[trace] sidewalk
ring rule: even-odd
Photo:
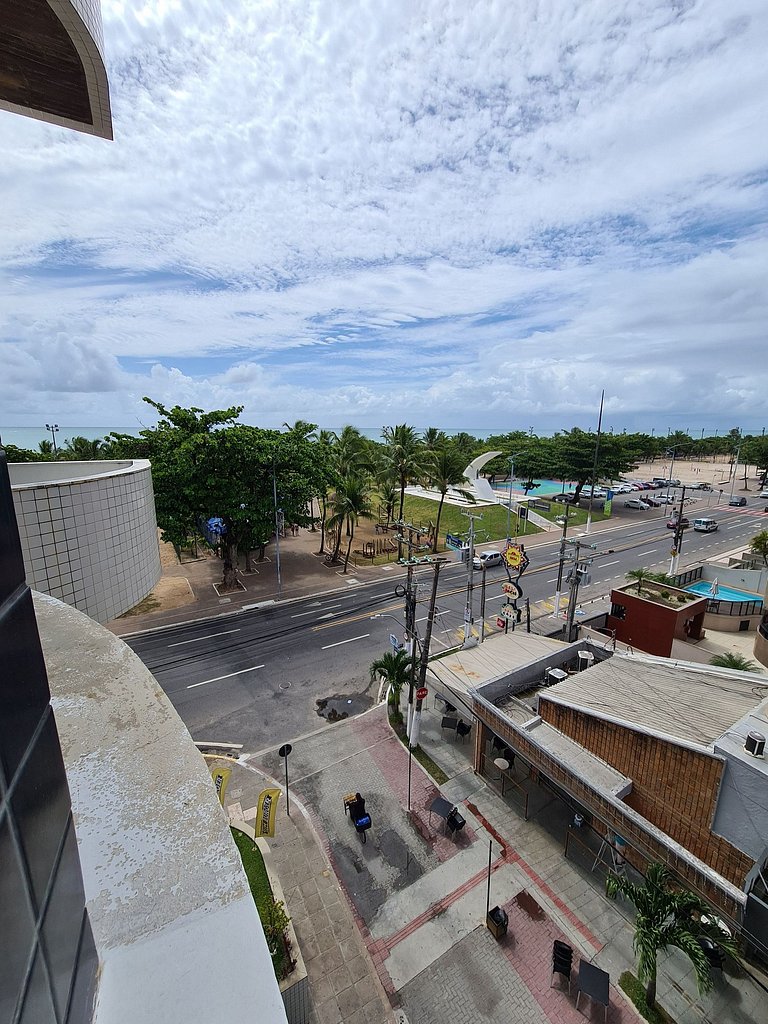
[[[609,972],[612,981],[608,1019],[611,1024],[633,1024],[640,1019],[616,985],[622,971],[634,968],[631,922],[604,895],[588,871],[563,856],[562,845],[538,820],[525,821],[509,799],[471,770],[471,747],[442,740],[439,715],[425,714],[422,744],[450,777],[440,790],[414,759],[411,766],[411,817],[408,813],[408,752],[389,729],[383,707],[334,725],[296,742],[290,759],[291,821],[281,803],[274,846],[290,912],[299,923],[300,942],[308,960],[312,995],[320,1023],[360,1022],[387,1011],[380,992],[414,1024],[504,1022],[574,1024],[603,1019],[603,1008],[584,1000],[577,1013],[574,995],[558,977],[550,988],[551,942],[558,937],[574,947],[574,966],[586,958]],[[744,978],[729,974],[716,980],[714,992],[700,1001],[687,958],[675,952],[660,957],[659,1000],[679,1024],[700,1024],[717,1019],[734,1024],[768,1024],[768,1004],[762,992]],[[229,810],[248,819],[262,778],[282,778],[282,762],[273,751],[247,760],[255,786]],[[353,789],[363,793],[374,824],[364,846],[343,811],[342,796]],[[467,824],[455,841],[443,834],[442,820],[429,814],[429,806],[438,792],[459,806]],[[484,928],[489,845],[492,865],[491,904],[506,908],[511,928],[500,943]],[[364,1004],[348,1012],[351,990],[359,984]],[[297,813],[300,800],[312,827]],[[314,921],[312,915],[324,910],[329,920]],[[365,962],[369,973],[354,981]],[[546,817],[546,803],[533,817]],[[349,930],[354,919],[354,943]]]

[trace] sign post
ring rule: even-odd
[[[288,757],[292,750],[292,746],[290,743],[286,743],[279,748],[278,755],[284,759],[285,775],[286,810],[287,815],[290,816],[288,777]]]

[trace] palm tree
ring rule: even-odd
[[[445,496],[449,489],[457,490],[460,495],[470,501],[474,502],[474,498],[470,492],[459,487],[465,480],[464,471],[466,467],[462,454],[455,448],[447,446],[430,453],[431,457],[430,464],[428,468],[428,480],[431,486],[440,492],[440,498],[436,520],[432,551],[436,553],[438,545],[440,522]]]
[[[713,666],[737,670],[750,672],[759,670],[756,663],[737,653],[726,652],[716,655],[710,659],[709,664]]]
[[[400,702],[400,697],[403,686],[408,684],[411,666],[411,658],[406,650],[402,649],[395,652],[387,652],[371,664],[370,671],[370,680],[372,684],[377,678],[385,680],[388,684],[390,692],[390,703],[397,708]]]
[[[441,430],[435,427],[430,427],[425,429],[422,435],[422,442],[427,449],[436,450],[444,446],[447,440],[446,434]]]
[[[337,562],[341,542],[342,526],[347,525],[348,542],[343,572],[347,573],[355,526],[360,518],[373,518],[375,513],[370,500],[370,479],[367,475],[352,473],[339,481],[331,502],[332,514],[328,522],[329,527],[338,530],[335,548],[332,561]]]
[[[637,581],[637,593],[639,594],[643,585],[653,579],[653,573],[648,569],[644,567],[630,570],[625,575],[627,579]]]
[[[649,867],[643,885],[637,885],[624,876],[609,874],[606,883],[606,893],[611,899],[620,893],[633,903],[637,911],[633,944],[638,960],[638,976],[641,982],[647,983],[646,1000],[649,1007],[655,1006],[657,971],[657,956],[659,951],[674,946],[687,955],[693,964],[699,992],[703,994],[711,989],[713,985],[708,958],[698,941],[699,936],[706,936],[732,956],[737,956],[735,942],[720,930],[708,906],[696,895],[686,890],[672,888],[672,875],[664,865],[656,863]],[[704,924],[700,919],[703,914],[709,923]]]
[[[70,439],[66,439],[65,445],[61,451],[62,457],[67,460],[78,461],[90,461],[97,460],[103,457],[102,450],[104,446],[102,439],[90,439],[83,436],[76,436]]]
[[[393,427],[383,427],[382,436],[385,442],[384,461],[397,477],[400,494],[399,511],[399,520],[403,518],[404,494],[406,486],[423,475],[425,467],[425,450],[414,429],[404,423]]]
[[[768,566],[768,530],[763,530],[754,536],[750,544],[750,551],[755,554],[760,555],[763,559],[764,565]]]

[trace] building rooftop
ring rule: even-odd
[[[643,657],[616,652],[614,656],[542,692],[543,698],[669,738],[708,748],[739,721],[757,708],[768,694],[765,677],[750,673],[739,673],[649,656]]]
[[[539,659],[561,654],[569,646],[562,642],[520,630],[504,635],[495,635],[492,641],[464,650],[459,650],[429,664],[429,674],[437,683],[456,691],[463,692],[503,676],[507,676],[515,670]]]

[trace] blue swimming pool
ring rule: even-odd
[[[560,481],[548,479],[536,478],[533,482],[539,485],[535,490],[529,493],[534,496],[539,497],[544,497],[549,494],[555,494],[575,490],[576,482]],[[512,491],[523,494],[525,481],[516,478],[512,483]],[[508,481],[494,483],[494,489],[499,490],[509,490],[510,485]],[[590,485],[586,485],[586,493],[588,494]]]
[[[758,594],[741,591],[718,583],[716,596],[711,595],[712,586],[710,582],[704,581],[699,581],[686,587],[687,591],[703,596],[713,596],[713,600],[737,602],[753,602],[762,600]]]

